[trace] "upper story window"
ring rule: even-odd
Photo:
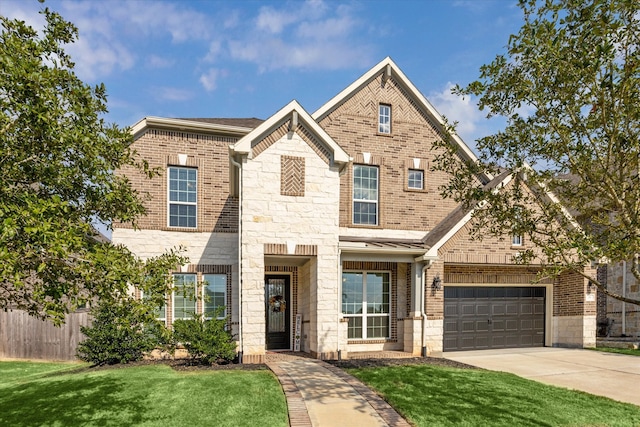
[[[391,105],[381,104],[379,106],[379,117],[378,132],[385,134],[391,134]]]
[[[408,181],[407,185],[409,189],[417,189],[422,190],[424,187],[424,171],[416,169],[409,169],[408,174]]]
[[[378,199],[379,177],[379,171],[377,166],[354,165],[353,200],[353,224],[378,225]]]
[[[169,226],[174,227],[183,227],[196,228],[197,224],[197,169],[184,167],[169,167],[168,179],[169,183],[168,207],[169,211]]]
[[[511,245],[514,246],[522,246],[524,240],[522,235],[515,232],[512,236],[512,240]],[[522,206],[516,206],[515,209],[515,221],[516,223],[521,221],[522,217],[522,212],[523,210]]]

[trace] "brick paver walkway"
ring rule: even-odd
[[[301,427],[366,426],[366,427],[379,426],[410,427],[409,423],[405,420],[386,402],[360,381],[342,370],[325,362],[299,355],[272,352],[266,355],[266,364],[278,378],[285,393],[288,405],[290,426]]]

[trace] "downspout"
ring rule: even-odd
[[[339,290],[337,298],[338,305],[337,328],[337,354],[338,360],[342,359],[340,344],[340,332],[342,316],[342,274],[341,255],[342,251],[339,246],[339,241],[338,243],[337,272],[337,276]],[[349,162],[344,164],[338,171],[338,179],[347,171],[347,167],[353,159],[349,156]]]
[[[626,304],[623,300],[622,304],[621,321],[621,326],[622,330],[621,335],[624,336],[626,335]],[[627,278],[627,265],[626,261],[623,261],[623,271],[622,292],[622,296],[626,298]]]
[[[235,161],[232,155],[230,155],[230,161],[234,166],[238,168],[238,247],[238,281],[239,303],[238,312],[239,320],[238,324],[239,346],[239,351],[238,355],[239,363],[242,363],[243,355],[242,310],[242,176],[241,165],[239,162]]]
[[[337,354],[338,360],[342,360],[342,357],[340,345],[340,338],[341,321],[342,317],[341,315],[342,307],[341,309],[342,301],[342,293],[341,256],[341,250],[338,246],[337,267],[338,292],[337,299],[338,314],[337,317]]]

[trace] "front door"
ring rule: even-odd
[[[269,275],[265,276],[266,308],[266,346],[267,350],[290,349],[290,276],[286,275]]]

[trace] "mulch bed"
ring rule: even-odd
[[[206,365],[190,359],[150,359],[124,364],[108,365],[89,368],[93,370],[98,369],[116,369],[134,366],[139,366],[162,365],[168,366],[177,371],[216,371],[239,370],[268,370],[266,364],[242,364],[235,362],[220,364]],[[327,360],[326,362],[341,369],[360,368],[366,368],[390,366],[419,365],[428,365],[466,369],[479,369],[473,366],[442,358],[424,357],[415,357],[411,358],[377,358],[338,360]],[[300,357],[311,357],[304,353],[290,353]]]

